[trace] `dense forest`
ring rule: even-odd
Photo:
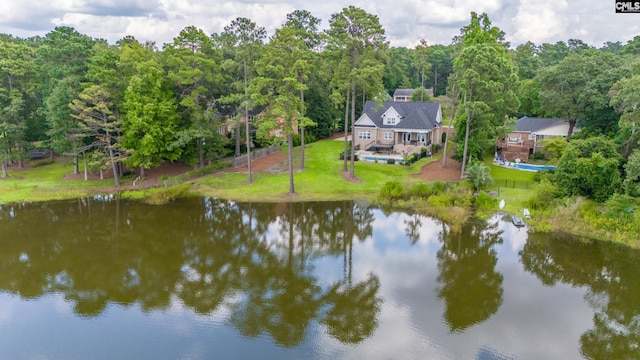
[[[434,99],[442,104],[446,118],[451,118],[456,128],[457,155],[466,165],[472,159],[481,159],[497,138],[506,134],[516,118],[523,115],[562,118],[581,128],[568,143],[549,145],[549,151],[556,154],[559,165],[555,184],[565,195],[583,195],[602,202],[618,191],[637,197],[640,193],[640,155],[637,126],[640,118],[640,35],[625,44],[610,41],[597,48],[573,38],[565,42],[536,44],[529,42],[514,47],[505,40],[505,33],[493,25],[486,14],[471,13],[470,21],[448,45],[421,43],[414,48],[390,47],[377,16],[352,6],[332,15],[326,30],[320,31],[320,19],[301,9],[288,14],[282,26],[268,39],[264,28],[246,18],[236,18],[219,33],[207,34],[195,27],[184,28],[171,42],[162,46],[126,37],[113,44],[79,33],[71,27],[57,27],[43,37],[20,38],[0,33],[0,161],[4,178],[9,165],[21,167],[36,148],[75,158],[75,172],[83,159],[89,169],[113,172],[116,186],[125,166],[140,168],[141,173],[167,159],[201,167],[222,157],[241,155],[249,147],[259,147],[286,139],[289,146],[342,131],[353,123],[367,99],[386,99],[396,88],[433,89]],[[284,138],[271,137],[275,130]],[[419,101],[425,93],[417,91]]]

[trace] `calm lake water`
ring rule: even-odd
[[[581,240],[560,234],[530,234],[513,226],[506,215],[497,215],[487,221],[472,220],[456,234],[436,219],[399,212],[385,212],[361,202],[254,204],[202,198],[181,200],[166,206],[150,206],[135,202],[82,200],[39,204],[3,205],[0,210],[0,359],[518,359],[640,359],[640,253],[622,246]]]

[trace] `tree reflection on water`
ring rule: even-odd
[[[566,283],[576,287],[583,287],[587,288],[586,300],[594,310],[593,327],[580,337],[581,354],[586,358],[593,359],[640,359],[640,288],[638,284],[638,274],[640,274],[640,251],[631,249],[622,245],[593,241],[580,241],[563,234],[531,234],[520,254],[521,260],[526,270],[534,274],[547,285],[553,285],[557,283]]]
[[[366,241],[371,236],[373,216],[370,209],[352,202],[307,204],[303,203],[262,204],[238,203],[210,198],[190,200],[171,206],[153,208],[134,202],[97,202],[81,199],[77,201],[26,207],[18,205],[0,210],[0,233],[13,235],[0,239],[0,269],[4,275],[0,278],[0,290],[17,294],[25,298],[36,298],[49,293],[60,293],[73,305],[75,313],[86,318],[100,315],[110,303],[125,305],[139,304],[143,311],[169,308],[176,297],[186,306],[203,315],[211,314],[223,308],[231,310],[230,321],[243,335],[253,338],[268,333],[279,346],[290,347],[300,344],[310,323],[315,320],[325,325],[329,334],[344,343],[357,343],[370,336],[375,328],[380,307],[379,279],[373,274],[354,284],[352,277],[353,241]],[[344,278],[335,284],[321,284],[313,273],[312,260],[327,256],[344,258]]]
[[[438,291],[438,297],[444,300],[445,304],[444,320],[448,326],[451,332],[461,332],[473,325],[484,321],[497,312],[503,300],[503,275],[495,271],[497,256],[494,246],[502,243],[501,232],[497,231],[497,223],[492,224],[479,220],[472,220],[463,225],[460,232],[450,232],[445,225],[441,234],[442,247],[437,254],[439,272],[438,281],[441,285]]]

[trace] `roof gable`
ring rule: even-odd
[[[357,126],[375,127],[376,126],[374,122],[366,115],[368,114],[362,114],[360,118],[356,121],[354,125]]]
[[[395,110],[393,106],[390,106],[382,115],[383,124],[386,125],[396,125],[400,122],[402,118],[400,114]]]

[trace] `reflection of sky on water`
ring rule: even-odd
[[[505,358],[532,359],[548,358],[553,359],[579,359],[580,334],[592,327],[592,311],[583,299],[585,291],[562,284],[551,288],[542,286],[534,275],[524,272],[517,255],[526,241],[527,235],[526,229],[518,229],[509,222],[500,221],[496,230],[503,232],[503,244],[495,247],[499,259],[495,270],[503,275],[503,301],[497,313],[484,322],[475,325],[458,334],[451,334],[443,321],[444,304],[442,300],[437,298],[438,274],[436,254],[440,247],[439,239],[440,225],[428,218],[423,221],[420,241],[411,247],[409,239],[403,233],[403,221],[408,215],[395,213],[386,218],[377,212],[374,224],[373,240],[354,246],[354,278],[364,279],[367,273],[372,271],[379,276],[382,285],[380,295],[384,300],[379,318],[379,325],[374,335],[358,346],[346,350],[347,358],[365,359],[392,358],[402,353],[404,358],[427,359],[461,359],[486,358],[489,354],[495,359]],[[493,217],[490,222],[499,221],[500,217]],[[324,339],[330,343],[336,340]]]
[[[503,275],[503,300],[497,312],[481,323],[473,325],[460,333],[451,334],[443,319],[445,304],[438,296],[438,262],[436,255],[441,246],[440,237],[442,225],[434,220],[422,217],[418,241],[413,244],[405,232],[405,223],[411,216],[403,213],[392,213],[387,216],[374,209],[373,236],[365,240],[353,242],[352,274],[354,283],[365,280],[370,272],[379,277],[381,286],[379,295],[382,299],[377,328],[372,336],[359,344],[346,346],[324,332],[323,326],[314,321],[307,331],[307,341],[293,349],[284,349],[274,346],[271,338],[264,336],[253,339],[243,338],[235,328],[227,324],[231,309],[226,306],[219,307],[215,313],[207,316],[196,315],[174,298],[170,308],[164,311],[143,312],[137,305],[126,307],[110,304],[98,318],[82,318],[74,315],[72,305],[57,294],[30,301],[0,292],[0,358],[112,358],[115,350],[106,348],[115,344],[122,349],[123,358],[148,358],[167,359],[254,358],[257,353],[264,359],[331,358],[362,359],[447,359],[502,358],[535,359],[579,359],[579,336],[592,327],[593,312],[583,299],[586,290],[562,284],[552,287],[544,287],[534,275],[524,272],[518,256],[527,238],[526,229],[519,229],[497,216],[488,221],[498,223],[497,230],[502,232],[503,244],[494,246],[499,260],[495,270]],[[320,286],[326,287],[343,279],[343,259],[342,255],[322,257],[313,263],[313,276],[318,278]],[[269,225],[268,240],[277,242],[280,224],[275,222]],[[31,350],[17,354],[8,352],[7,348]],[[135,353],[141,343],[149,344],[142,353]],[[68,349],[79,345],[82,349],[67,354]]]

